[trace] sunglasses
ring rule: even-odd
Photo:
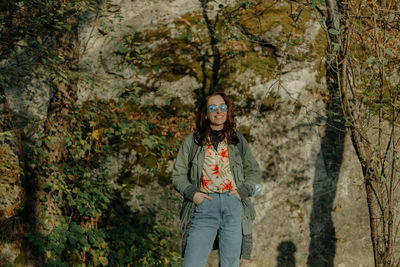
[[[218,106],[216,105],[211,105],[207,107],[207,111],[210,113],[213,113],[218,111],[218,107],[221,112],[227,112],[228,110],[228,106],[226,104],[222,104]]]

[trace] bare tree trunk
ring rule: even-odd
[[[213,26],[209,18],[208,13],[207,6],[208,0],[201,0],[203,12],[203,16],[205,20],[209,33],[210,39],[210,43],[212,51],[212,56],[213,60],[212,67],[212,71],[210,83],[209,92],[211,92],[217,89],[218,89],[219,74],[221,61],[221,55],[218,46],[218,41],[216,37],[215,29],[218,22],[218,15],[217,15]]]
[[[392,212],[391,191],[391,187],[386,189],[387,195],[381,194],[385,187],[375,172],[381,168],[379,163],[371,161],[374,147],[380,147],[381,143],[383,139],[381,130],[382,124],[381,118],[383,117],[381,109],[378,114],[379,123],[378,132],[378,143],[375,144],[370,142],[366,129],[360,128],[360,109],[361,105],[354,95],[352,83],[354,77],[352,77],[350,52],[352,40],[352,34],[350,18],[348,11],[348,4],[346,0],[326,0],[326,5],[328,9],[327,29],[336,29],[340,34],[330,34],[331,42],[335,42],[339,44],[339,49],[336,51],[332,45],[328,50],[328,53],[331,57],[331,66],[337,74],[336,80],[340,94],[343,113],[350,125],[349,129],[351,133],[352,142],[362,167],[364,178],[370,221],[371,240],[373,249],[374,260],[375,266],[391,266],[390,253],[391,255],[392,229],[393,217]],[[383,82],[379,89],[383,90]],[[382,93],[379,101],[382,101]],[[393,165],[390,169],[394,169]]]
[[[337,30],[341,29],[340,28],[340,15],[338,9],[338,4],[336,0],[326,0],[326,6],[328,7],[327,12],[328,10],[328,19],[327,23],[332,27]]]

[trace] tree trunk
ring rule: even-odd
[[[212,65],[212,71],[209,90],[208,89],[208,93],[210,93],[218,89],[219,74],[221,61],[221,57],[220,52],[218,46],[218,41],[215,34],[215,26],[217,25],[218,19],[218,14],[216,17],[214,25],[212,25],[208,15],[207,2],[209,1],[205,0],[200,0],[202,4],[203,14],[209,33],[210,39],[210,44],[212,51],[213,64]],[[206,71],[203,71],[204,75],[206,75]],[[203,87],[205,86],[204,84]]]
[[[375,266],[380,266],[387,263],[386,256],[382,256],[388,253],[385,249],[385,239],[380,238],[379,230],[386,227],[380,224],[379,220],[383,219],[381,212],[383,205],[379,203],[380,199],[376,190],[381,187],[379,182],[375,182],[377,178],[374,171],[380,167],[377,165],[371,165],[372,148],[367,136],[366,131],[358,126],[360,104],[353,94],[350,82],[351,73],[349,69],[350,61],[351,60],[349,55],[352,35],[347,7],[346,6],[347,2],[344,0],[326,0],[326,5],[328,9],[327,29],[334,28],[341,34],[337,35],[330,34],[331,41],[339,43],[339,49],[337,52],[331,45],[327,52],[330,57],[332,70],[327,70],[337,72],[336,80],[340,94],[342,110],[344,115],[351,124],[350,128],[352,142],[362,167],[367,198],[367,203],[369,212],[371,237]]]
[[[53,211],[57,206],[54,200],[44,189],[45,184],[53,180],[56,185],[57,171],[56,167],[65,160],[67,153],[63,139],[71,128],[71,120],[67,115],[72,111],[77,98],[77,85],[78,79],[75,72],[79,62],[78,19],[74,13],[65,21],[65,30],[57,33],[54,37],[55,48],[59,57],[64,59],[57,67],[58,75],[63,75],[66,79],[59,81],[54,81],[52,87],[54,90],[54,94],[49,103],[47,120],[44,124],[42,142],[43,154],[38,154],[34,157],[35,167],[31,168],[27,167],[27,177],[30,181],[31,197],[29,205],[29,212],[28,219],[31,223],[32,231],[38,233],[46,233],[50,232],[54,225],[58,213]],[[47,215],[47,230],[43,227],[42,220]],[[49,200],[42,202],[43,196]],[[52,137],[56,137],[51,142],[49,141]]]

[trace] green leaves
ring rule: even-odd
[[[335,42],[332,40],[330,40],[331,45],[333,46],[333,50],[336,51],[338,51],[340,48],[340,44],[336,42]],[[333,28],[331,28],[327,31],[331,34],[336,36],[340,34],[341,33],[337,30]]]
[[[377,58],[373,56],[371,56],[366,60],[366,64],[367,63],[371,65],[375,63],[383,64],[384,65],[388,64],[388,59],[384,56],[380,56],[378,59],[380,60],[377,60]]]
[[[339,35],[340,33],[341,32],[333,28],[330,28],[328,31],[329,33],[335,35]]]
[[[332,42],[333,48],[334,51],[338,51],[340,47],[340,44],[335,42]]]
[[[71,233],[80,234],[80,235],[84,233],[84,231],[82,227],[74,222],[73,221],[70,225],[70,229],[69,229]]]
[[[141,97],[149,92],[131,83],[126,83],[121,91],[123,95],[118,101],[89,101],[67,115],[71,123],[64,129],[51,129],[44,134],[44,122],[34,121],[23,129],[26,136],[34,136],[38,141],[33,148],[35,158],[30,167],[46,172],[44,194],[40,199],[42,204],[42,227],[47,230],[47,235],[35,234],[27,234],[27,239],[34,244],[50,266],[141,266],[144,261],[153,266],[165,266],[166,262],[177,262],[177,257],[173,256],[177,248],[169,244],[176,234],[160,227],[155,228],[159,223],[152,214],[133,214],[120,195],[130,193],[129,189],[123,192],[117,177],[111,177],[103,171],[109,157],[117,155],[122,149],[135,150],[137,152],[129,164],[144,159],[146,168],[157,171],[160,160],[170,157],[177,147],[175,138],[171,135],[168,139],[173,141],[172,146],[162,132],[152,108],[140,106]],[[29,42],[33,43],[31,60],[34,68],[38,66],[46,72],[47,80],[69,84],[72,78],[81,77],[77,75],[78,64],[74,63],[67,69],[60,67],[72,60],[62,53],[62,48],[55,50],[46,46],[53,37],[62,34],[70,25],[65,21],[72,16],[79,16],[82,12],[97,11],[94,6],[103,5],[103,1],[84,0],[78,1],[36,1],[26,0],[23,4],[30,7],[27,17],[20,17],[19,13],[12,17],[18,22],[13,26],[24,25],[29,27],[15,29],[16,39],[32,36]],[[166,55],[162,56],[161,65],[149,64],[148,50],[142,48],[134,33],[116,47],[121,59],[129,62],[129,66],[145,73],[163,73],[163,64],[170,64],[173,60]],[[14,73],[3,70],[0,76],[0,86],[7,87],[16,80]],[[104,35],[113,30],[99,20],[99,32]],[[53,163],[52,153],[57,154],[59,146],[63,148],[58,161]],[[7,26],[0,21],[0,28],[5,41],[7,34]],[[184,34],[185,40],[193,40],[197,37],[191,33]],[[0,44],[3,57],[11,48]],[[50,117],[46,123],[56,125],[58,118]],[[122,166],[128,170],[120,176],[130,176],[130,166]],[[0,135],[0,141],[8,139],[7,132]],[[21,7],[9,2],[19,11]],[[158,177],[151,177],[154,181]]]
[[[250,1],[242,0],[244,1],[242,1],[239,3],[240,7],[244,8],[247,9],[245,8],[250,8],[254,6],[254,3]]]
[[[108,203],[110,203],[113,198],[113,196],[107,192],[112,189],[98,187],[90,181],[86,181],[88,182],[75,184],[72,190],[68,190],[65,192],[68,206],[72,208],[77,210],[80,216],[96,217],[100,217],[106,208]]]
[[[395,57],[395,56],[392,51],[388,49],[384,49],[384,52],[389,55],[393,57]]]
[[[371,64],[375,62],[376,58],[373,56],[371,56],[365,61],[369,64]]]
[[[380,60],[382,63],[384,65],[388,64],[388,59],[386,57],[382,56],[381,55]]]

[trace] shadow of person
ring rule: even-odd
[[[295,259],[294,254],[296,251],[296,247],[294,243],[290,241],[284,241],[279,244],[277,249],[278,249],[279,254],[277,258],[277,267],[295,267]]]
[[[337,93],[337,84],[332,81],[335,74],[330,68],[327,72],[327,83],[330,94],[330,98],[327,104],[328,115],[325,129],[325,133],[321,143],[321,148],[316,161],[316,168],[313,186],[313,204],[310,219],[310,236],[309,255],[307,261],[307,266],[314,267],[330,267],[334,265],[334,259],[336,251],[336,239],[335,230],[332,218],[333,204],[335,199],[342,160],[343,156],[345,136],[346,135],[343,120],[343,113],[340,104],[340,98]]]

